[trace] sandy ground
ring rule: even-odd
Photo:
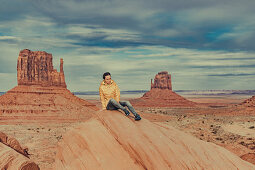
[[[138,111],[145,117],[151,119],[152,117],[151,121],[156,121],[163,122],[183,131],[191,134],[202,140],[215,143],[226,148],[239,156],[249,153],[255,153],[255,131],[254,127],[255,123],[255,116],[234,116],[215,114],[209,114],[212,112],[216,112],[221,110],[222,108],[213,109],[205,108],[204,113],[200,114],[196,114],[192,113],[197,109],[183,109],[163,108],[153,109],[149,108],[143,109],[139,108]],[[154,119],[155,115],[159,115],[160,119]],[[162,114],[167,116],[163,117],[161,116]],[[197,111],[201,112],[201,108]]]
[[[201,107],[193,108],[136,108],[137,112],[144,118],[151,120],[151,121],[165,123],[192,135],[202,140],[214,143],[224,147],[239,156],[249,153],[255,154],[255,116],[246,116],[244,115],[232,116],[228,114],[222,114],[228,112],[229,108],[232,104],[236,104],[243,101],[243,98],[226,98],[222,99],[222,97],[208,97],[208,98],[196,96],[195,98],[191,96],[189,99],[196,102],[204,103]],[[27,146],[29,149],[30,157],[39,165],[41,169],[51,169],[56,152],[56,148],[58,141],[62,139],[62,135],[67,131],[80,123],[59,123],[24,124],[10,125],[7,123],[0,125],[0,130],[8,135],[17,139],[22,146]],[[84,98],[94,103],[101,108],[101,104],[98,98]],[[122,100],[128,100],[131,98],[122,98]],[[255,160],[249,162],[255,164]]]

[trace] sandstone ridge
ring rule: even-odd
[[[129,118],[117,111],[97,111],[98,117],[86,121],[64,135],[63,140],[59,144],[54,165],[54,169],[136,169],[255,169],[254,165],[243,160],[227,150],[213,143],[205,142],[163,123],[153,123],[145,119],[135,123],[134,118]]]

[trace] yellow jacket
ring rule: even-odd
[[[120,92],[119,88],[116,83],[112,80],[111,79],[111,83],[109,85],[103,80],[100,85],[99,90],[100,98],[102,105],[103,109],[106,109],[106,107],[108,103],[108,101],[112,98],[116,100],[118,103],[120,100]]]

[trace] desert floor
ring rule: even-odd
[[[243,155],[250,153],[255,153],[255,115],[236,115],[234,116],[230,114],[233,110],[231,106],[239,103],[250,97],[244,96],[199,96],[183,96],[191,100],[202,104],[195,108],[135,108],[142,118],[146,118],[154,122],[159,122],[169,124],[174,127],[192,135],[202,140],[220,145],[241,157]],[[79,122],[73,123],[34,123],[27,124],[17,123],[9,123],[6,121],[0,121],[0,130],[8,135],[17,139],[22,146],[27,146],[29,149],[30,157],[38,164],[41,169],[51,169],[56,152],[57,143],[61,140],[64,133],[75,126],[79,124]],[[101,105],[98,97],[80,96],[79,97],[86,99],[100,107]],[[129,100],[131,96],[122,97],[121,100]],[[249,161],[255,164],[254,158]],[[121,112],[119,113],[124,115],[125,115]]]

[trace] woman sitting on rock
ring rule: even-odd
[[[108,72],[107,72],[103,74],[103,79],[104,79],[101,83],[99,88],[100,98],[102,105],[103,109],[112,110],[116,110],[120,109],[124,111],[127,117],[130,113],[126,108],[125,106],[129,107],[128,108],[132,113],[135,117],[135,120],[140,120],[141,118],[139,114],[137,114],[135,110],[129,101],[120,101],[120,92],[119,88],[115,82],[111,79],[111,74]]]

